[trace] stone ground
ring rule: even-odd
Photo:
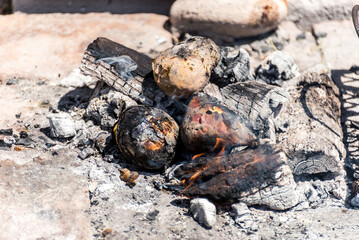
[[[98,153],[82,161],[78,156],[80,149],[76,148],[68,141],[58,141],[49,137],[49,125],[47,116],[67,102],[87,102],[92,87],[73,87],[61,84],[61,80],[79,65],[84,50],[89,42],[99,36],[105,36],[154,57],[160,51],[171,45],[171,34],[163,28],[168,17],[151,14],[125,15],[118,16],[109,14],[64,15],[56,14],[46,15],[15,14],[0,17],[0,25],[5,26],[0,37],[0,113],[0,129],[12,128],[17,137],[26,132],[29,136],[23,138],[22,145],[9,149],[5,147],[0,147],[0,212],[0,239],[222,239],[356,239],[359,234],[359,213],[342,200],[328,198],[304,210],[298,207],[286,212],[269,211],[258,207],[250,208],[259,230],[249,234],[235,223],[227,210],[222,206],[218,207],[217,224],[210,230],[194,221],[189,210],[189,200],[154,188],[154,183],[162,178],[161,174],[141,172],[135,188],[129,188],[119,177],[119,169],[133,166],[117,160],[105,161]],[[293,56],[302,73],[312,71],[330,73],[342,91],[343,107],[343,124],[349,153],[347,162],[349,187],[354,179],[352,170],[359,164],[358,146],[359,106],[359,72],[349,70],[352,66],[359,63],[359,55],[355,54],[359,48],[359,42],[350,20],[315,23],[311,32],[300,30],[291,22],[282,23],[278,31],[261,39],[236,42],[251,53],[252,68],[256,66],[263,58],[276,49],[286,51]],[[72,116],[78,124],[80,117],[73,112]],[[1,135],[2,140],[8,136]]]

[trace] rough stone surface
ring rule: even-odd
[[[211,228],[216,224],[216,208],[214,204],[203,198],[197,198],[199,199],[195,199],[191,200],[190,205],[190,209],[193,215],[194,219],[195,219],[200,223],[205,225],[206,227]]]
[[[176,30],[182,33],[188,32],[192,33],[196,33],[204,35],[223,35],[237,38],[253,36],[265,33],[277,27],[278,23],[287,16],[287,5],[285,0],[272,0],[266,1],[262,0],[254,1],[237,0],[233,1],[225,0],[226,1],[204,0],[193,1],[189,0],[177,0],[172,6],[170,12],[170,20]]]
[[[74,137],[76,134],[76,127],[74,122],[71,117],[68,113],[56,113],[58,114],[53,114],[49,116],[49,121],[51,130],[51,134],[53,137],[60,138],[65,138]]]
[[[174,0],[152,0],[148,1],[134,0],[107,1],[85,0],[68,1],[60,0],[54,0],[50,1],[44,0],[13,0],[13,11],[19,11],[29,13],[53,13],[57,12],[72,13],[104,12],[108,12],[120,14],[131,13],[154,13],[168,15],[170,6]]]
[[[299,72],[298,68],[293,59],[290,55],[284,52],[279,51],[275,51],[268,56],[256,69],[256,80],[265,82],[269,84],[275,85],[279,85],[279,86],[283,85],[283,81],[287,81],[295,77],[299,76]]]
[[[284,46],[282,51],[288,53],[292,57],[294,61],[297,65],[299,69],[300,73],[313,72],[328,73],[328,69],[322,58],[322,53],[320,48],[317,44],[316,39],[310,31],[303,31],[298,28],[293,22],[285,21],[280,24],[276,33],[288,42]]]
[[[310,30],[310,26],[321,21],[334,20],[347,19],[351,18],[351,11],[353,6],[358,3],[356,0],[314,0],[288,0],[289,13],[287,19],[294,22],[301,27]]]
[[[93,40],[100,36],[107,37],[134,49],[155,56],[161,51],[171,46],[171,34],[162,27],[168,18],[167,16],[151,14],[121,15],[112,15],[108,13],[68,14],[33,14],[29,15],[21,13],[16,13],[11,15],[0,16],[0,24],[4,28],[0,38],[0,59],[7,59],[0,66],[0,78],[4,81],[12,77],[25,78],[37,78],[56,80],[68,75],[71,71],[79,66],[85,49]]]
[[[54,158],[48,153],[45,154],[35,150],[26,150],[19,152],[1,151],[0,164],[0,185],[2,186],[0,190],[0,208],[1,212],[0,221],[1,238],[6,239],[90,239],[92,238],[90,223],[90,216],[88,212],[90,205],[88,194],[87,180],[86,176],[82,176],[74,173],[74,156],[65,152]]]

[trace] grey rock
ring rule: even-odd
[[[232,207],[232,211],[233,217],[236,223],[240,227],[247,233],[252,233],[258,230],[258,225],[254,222],[253,218],[249,209],[245,203],[239,202],[241,203],[233,204]]]
[[[222,87],[231,83],[240,82],[251,80],[254,80],[250,72],[250,58],[249,54],[246,50],[242,49],[236,49],[229,47],[222,47],[221,50],[221,60],[213,71],[211,78],[211,82],[213,82]]]
[[[216,221],[216,209],[215,205],[210,202],[206,199],[202,198],[199,198],[191,200],[190,205],[190,209],[193,215],[194,219],[198,221],[200,224],[204,224],[206,227],[211,228],[215,225]]]
[[[359,195],[356,195],[355,197],[350,200],[351,205],[354,207],[359,208]]]
[[[83,149],[79,154],[78,157],[82,159],[83,160],[93,155],[94,155],[94,150],[91,148],[87,148]]]
[[[49,116],[48,115],[50,125],[51,133],[52,136],[58,138],[65,138],[74,137],[76,134],[76,127],[74,122],[71,117],[68,113],[57,113]]]
[[[283,86],[283,81],[287,81],[299,75],[299,70],[292,57],[288,54],[284,52],[280,51],[276,51],[271,54],[257,67],[256,72],[256,81],[262,81],[269,84]]]

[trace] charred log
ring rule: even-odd
[[[296,185],[287,163],[285,155],[281,150],[277,149],[270,145],[262,145],[255,149],[249,149],[223,156],[213,157],[200,157],[187,164],[180,166],[174,175],[179,178],[187,185],[182,194],[189,196],[204,196],[218,200],[223,199],[239,199],[250,204],[263,204],[268,206],[273,209],[287,209],[297,204],[298,200],[295,191]]]
[[[311,73],[301,77],[298,85],[289,90],[290,95],[293,100],[284,106],[281,112],[274,121],[277,134],[277,141],[286,153],[290,160],[289,163],[295,175],[329,173],[341,173],[343,170],[344,160],[346,153],[344,145],[342,141],[343,135],[341,125],[341,104],[339,98],[339,90],[332,80],[326,75],[322,75]]]
[[[176,122],[166,113],[159,109],[142,106],[135,106],[127,109],[121,114],[119,120],[114,129],[115,139],[119,148],[125,157],[126,159],[140,167],[148,169],[161,169],[170,163],[173,159],[175,155],[175,150],[177,142],[179,128]]]
[[[343,169],[343,163],[346,153],[344,145],[342,141],[343,135],[341,127],[340,118],[341,114],[340,109],[339,90],[332,80],[327,75],[307,74],[300,78],[297,84],[283,88],[252,81],[240,83],[232,84],[222,88],[217,88],[212,86],[208,86],[203,90],[208,94],[217,98],[222,104],[239,115],[244,117],[259,139],[267,138],[271,139],[274,144],[276,141],[286,154],[288,158],[288,162],[295,175],[299,175],[325,173],[340,173]]]
[[[247,127],[245,121],[242,119],[232,111],[220,104],[218,100],[202,93],[197,93],[191,100],[188,106],[188,108],[181,127],[181,138],[187,149],[188,149],[195,153],[200,153],[212,150],[219,138],[228,148],[230,148],[241,145],[251,146],[252,147],[258,145],[256,137],[252,131]]]
[[[105,38],[99,38],[89,45],[84,54],[80,68],[82,73],[105,83],[110,87],[118,91],[124,96],[129,98],[139,104],[143,104],[147,106],[156,106],[165,109],[172,105],[176,106],[171,108],[174,111],[184,111],[183,106],[170,98],[159,88],[154,80],[152,70],[152,59],[146,55]],[[138,66],[134,68],[134,62]]]

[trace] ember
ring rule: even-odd
[[[139,174],[137,172],[131,171],[125,168],[120,170],[121,176],[120,175],[121,180],[123,180],[128,186],[133,187],[136,185],[135,179],[136,180],[139,176]]]
[[[279,150],[270,145],[262,145],[255,149],[249,149],[223,156],[222,154],[215,157],[200,157],[185,165],[181,166],[175,174],[179,178],[183,180],[182,182],[187,185],[182,194],[190,196],[204,196],[216,199],[235,199],[240,197],[243,192],[274,184],[277,181],[275,175],[277,171],[285,162],[282,157],[283,153]]]

